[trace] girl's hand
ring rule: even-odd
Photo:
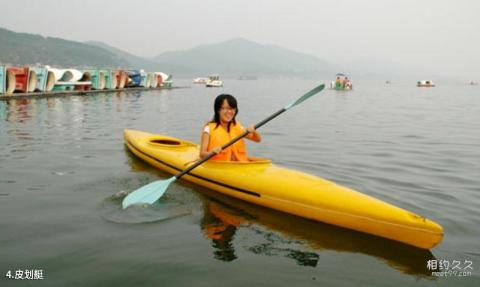
[[[212,152],[216,153],[214,154],[219,154],[221,151],[221,147],[214,147],[216,148],[212,149]]]
[[[256,129],[255,131],[254,125],[249,125],[246,130],[250,133],[253,134],[257,133],[256,132]]]
[[[254,126],[254,125],[249,125],[246,130],[249,132],[245,137],[255,142],[259,142],[261,141],[261,137],[259,133],[258,134]]]

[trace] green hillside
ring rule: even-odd
[[[185,65],[181,64],[180,65],[174,62],[170,63],[164,63],[158,62],[153,59],[149,59],[140,57],[124,51],[109,45],[102,42],[94,41],[89,41],[85,43],[92,45],[100,47],[105,49],[111,52],[130,63],[134,68],[141,69],[145,69],[151,71],[162,71],[170,74],[179,75],[188,75],[193,74],[194,70],[186,63]]]
[[[138,69],[144,69],[150,71],[161,71],[162,66],[158,63],[129,53],[122,50],[99,41],[88,41],[84,43],[86,44],[102,48],[112,53],[116,56],[128,62],[131,67]]]
[[[94,46],[73,41],[64,40],[59,38],[45,37],[38,35],[23,33],[17,33],[6,29],[0,28],[0,63],[4,64],[19,65],[24,65],[40,63],[54,66],[73,67],[112,67],[131,67],[130,63],[107,50]]]
[[[335,68],[332,64],[313,56],[297,52],[273,45],[263,45],[244,39],[233,39],[221,43],[209,45],[203,45],[184,51],[166,52],[154,58],[155,61],[167,65],[175,65],[179,67],[189,67],[191,72],[197,75],[206,75],[212,73],[218,73],[224,76],[231,76],[235,77],[243,75],[270,76],[313,76],[330,75],[335,73]]]
[[[335,66],[319,58],[273,45],[263,45],[244,39],[233,39],[221,43],[198,46],[188,50],[163,53],[152,59],[142,58],[100,42],[88,42],[84,43],[49,37],[24,33],[17,33],[0,27],[0,64],[25,65],[46,64],[62,67],[76,67],[121,68],[144,69],[150,71],[162,71],[180,77],[189,77],[204,76],[217,73],[224,77],[254,76],[309,77],[330,76],[336,72]]]

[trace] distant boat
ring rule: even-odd
[[[141,86],[142,82],[142,76],[139,70],[128,70],[127,73],[128,76],[126,82],[125,87],[137,87]]]
[[[240,76],[236,79],[241,80],[257,80],[257,77],[256,76],[242,75],[244,76]]]
[[[35,91],[45,92],[46,90],[49,75],[46,67],[30,67],[30,84],[35,85],[34,90]],[[51,79],[50,80],[51,82],[53,75],[54,74],[50,74]]]
[[[55,90],[59,89],[58,85],[56,88],[57,81],[58,83],[62,77],[63,78],[65,71],[66,70],[61,69],[53,68],[47,65],[46,67],[47,71],[47,82],[45,88],[47,92]]]
[[[161,83],[160,87],[169,88],[171,88],[173,86],[172,75],[169,75],[165,73],[161,72],[159,72],[159,76],[160,75],[162,79],[162,83]]]
[[[85,69],[87,70],[82,70],[83,74],[83,80],[87,81],[91,81],[91,89],[98,90],[103,90],[105,87],[105,72],[102,71],[97,69]]]
[[[155,84],[154,88],[161,87],[163,83],[163,81],[165,81],[164,75],[161,75],[164,73],[159,72],[155,72],[154,75],[155,79],[154,84]]]
[[[479,83],[474,81],[470,81],[469,84],[470,85],[478,85]]]
[[[52,90],[57,91],[61,91],[76,90],[83,91],[90,90],[92,84],[91,80],[92,80],[90,72],[83,72],[79,70],[75,69],[50,69],[55,75],[56,80]]]
[[[145,88],[151,88],[152,86],[152,82],[154,78],[154,75],[153,74],[149,72],[145,72],[146,76],[145,74],[145,82],[143,83]]]
[[[1,94],[5,93],[6,87],[6,72],[5,67],[0,65],[0,94]]]
[[[193,81],[193,83],[198,84],[206,84],[206,83],[208,80],[208,78],[200,77],[199,78],[195,78]]]
[[[392,83],[388,80],[384,83],[389,84],[390,84]]]
[[[16,85],[16,77],[15,73],[5,66],[0,66],[0,94],[4,94],[9,95],[13,93],[14,93]]]
[[[421,80],[423,81],[418,81],[417,83],[417,87],[435,87],[435,83],[434,85],[433,81],[429,80]]]
[[[37,80],[36,75],[32,75],[29,67],[7,67],[6,72],[6,76],[5,93],[10,94],[14,92],[19,92],[23,93],[32,92],[35,90],[36,80]],[[33,78],[33,81],[30,81],[30,78]]]
[[[100,70],[104,73],[105,79],[105,84],[104,88],[107,89],[116,89],[117,85],[116,76],[116,72],[111,70]]]
[[[337,73],[335,77],[335,80],[331,82],[331,86],[330,87],[331,89],[340,90],[351,90],[353,89],[353,85],[352,83],[345,74],[341,73]]]
[[[159,77],[157,77],[157,76],[154,72],[150,72],[149,75],[151,79],[150,82],[150,88],[156,88],[157,86]]]
[[[143,87],[149,87],[151,83],[151,79],[145,71],[145,70],[142,69],[138,72],[140,72],[140,79],[141,77],[140,86]]]
[[[78,91],[88,91],[92,89],[92,74],[88,72],[84,72],[80,71],[81,77],[81,78],[74,83],[75,87],[74,89]]]
[[[128,81],[128,74],[126,71],[122,70],[117,70],[118,74],[116,75],[117,83],[117,88],[119,89],[123,89],[126,85]]]
[[[206,87],[223,87],[223,81],[220,80],[218,75],[210,75],[206,83]]]

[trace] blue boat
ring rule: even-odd
[[[129,70],[131,71],[127,71],[128,75],[128,77],[126,85],[128,87],[139,87],[141,84],[142,80],[140,71],[136,70]]]

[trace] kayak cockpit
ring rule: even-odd
[[[151,146],[161,148],[173,148],[188,147],[195,146],[194,144],[186,141],[178,140],[179,139],[163,136],[153,136],[155,137],[150,137],[147,141],[147,143]]]
[[[180,143],[182,142],[173,140],[165,139],[153,139],[149,142],[153,144],[168,145],[178,146],[182,144]]]
[[[198,145],[187,141],[179,140],[175,138],[166,136],[151,136],[146,141],[148,145],[157,149],[166,149],[171,150],[182,149],[187,147],[192,148],[191,151],[185,154],[187,159],[188,159],[187,164],[193,163],[200,158],[198,158]],[[265,158],[253,157],[248,157],[248,161],[228,161],[210,160],[206,163],[221,166],[248,166],[266,164],[271,164],[271,160]]]

